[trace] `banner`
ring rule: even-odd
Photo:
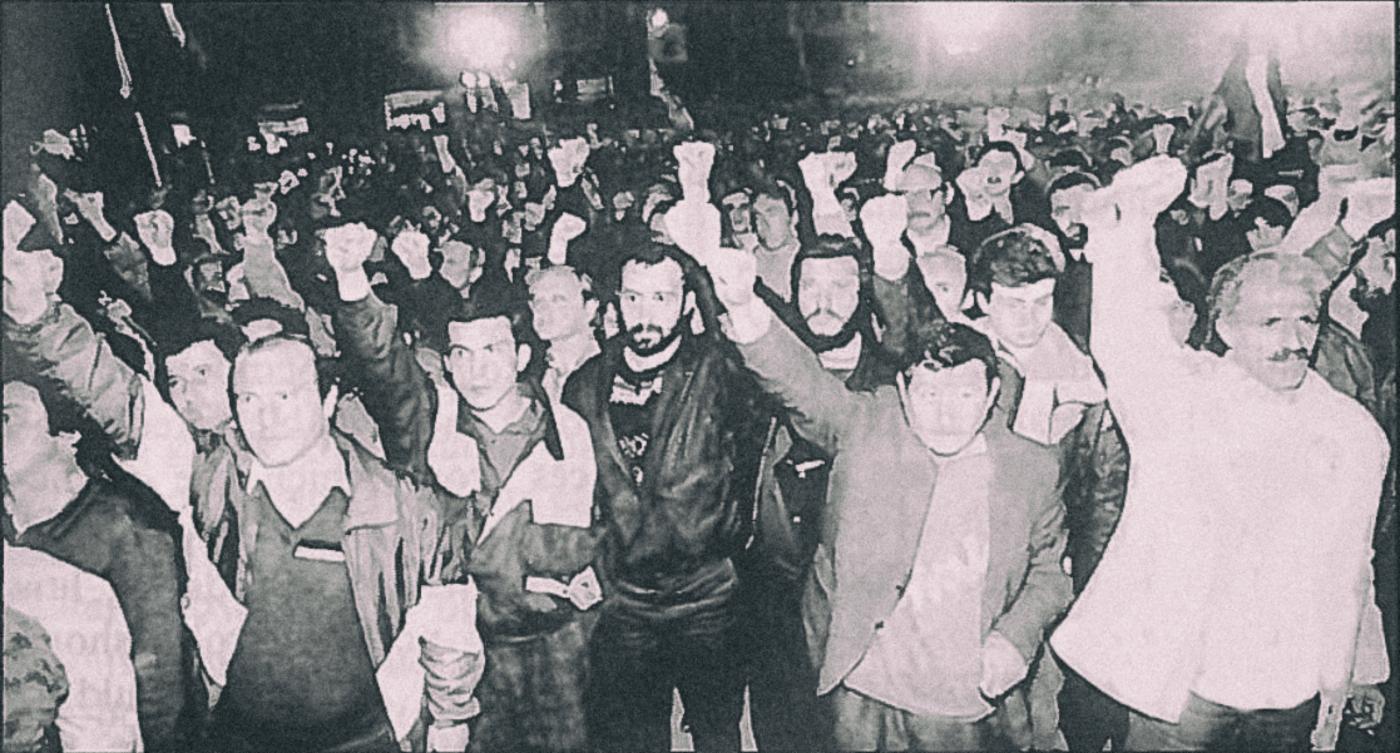
[[[391,93],[384,97],[385,126],[387,130],[409,130],[416,129],[426,132],[447,124],[447,109],[444,92],[440,90],[410,90]]]

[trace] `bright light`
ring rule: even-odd
[[[925,2],[916,6],[923,15],[924,27],[939,38],[948,54],[958,56],[976,52],[981,49],[986,38],[997,29],[1005,16],[1005,3]]]
[[[445,54],[457,60],[464,66],[492,69],[503,67],[517,43],[515,29],[497,14],[497,9],[490,4],[480,3],[438,6],[437,13],[436,46]]]

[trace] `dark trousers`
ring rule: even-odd
[[[670,719],[673,689],[678,690],[685,709],[685,721],[698,751],[739,751],[739,724],[743,707],[743,680],[735,620],[737,583],[732,564],[726,560],[706,568],[684,587],[663,592],[615,582],[590,641],[591,660],[588,707],[591,748],[601,751],[670,751]]]
[[[749,690],[750,715],[755,741],[760,751],[830,750],[833,746],[829,705],[816,694],[818,677],[809,657],[801,612],[800,585],[788,583],[773,576],[757,575],[741,578],[742,597],[739,617],[745,656],[745,673]]]
[[[578,620],[573,620],[553,632],[523,640],[487,640],[485,670],[477,691],[482,713],[471,721],[470,750],[474,753],[501,751],[577,751],[586,748],[586,724],[583,700],[588,668],[588,658],[584,628]]]
[[[1122,750],[1125,743],[1128,729],[1129,710],[1085,680],[1071,669],[1061,664],[1064,677],[1063,686],[1058,696],[1059,710],[1059,724],[1070,753],[1098,753],[1103,750],[1106,743],[1112,741],[1112,750]]]
[[[1311,733],[1316,723],[1320,700],[1316,697],[1291,709],[1244,711],[1212,702],[1192,694],[1177,723],[1173,724],[1131,711],[1125,749],[1141,751],[1170,750],[1251,751],[1307,751],[1311,749]]]

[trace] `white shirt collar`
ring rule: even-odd
[[[290,503],[303,502],[311,497],[320,501],[337,487],[349,496],[352,492],[345,461],[332,437],[328,434],[299,460],[280,467],[268,467],[252,457],[245,491],[251,495],[260,481],[274,502],[279,501]]]

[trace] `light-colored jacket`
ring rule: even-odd
[[[1052,638],[1051,646],[1075,671],[1120,702],[1148,716],[1175,722],[1185,706],[1202,663],[1212,584],[1233,576],[1223,563],[1232,550],[1231,527],[1274,526],[1295,570],[1287,575],[1306,597],[1296,604],[1296,620],[1276,637],[1282,660],[1316,673],[1317,690],[1345,688],[1347,682],[1374,683],[1386,677],[1386,658],[1372,586],[1371,537],[1389,450],[1384,434],[1360,405],[1332,389],[1313,371],[1291,397],[1272,392],[1225,359],[1179,346],[1170,336],[1165,308],[1153,293],[1158,281],[1158,259],[1147,236],[1134,248],[1116,246],[1094,264],[1092,351],[1104,374],[1111,405],[1133,458],[1122,517],[1090,582]],[[1251,508],[1260,512],[1248,518],[1237,511]]]

